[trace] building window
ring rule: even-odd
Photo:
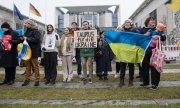
[[[59,15],[58,18],[58,28],[64,28],[64,15]]]
[[[156,25],[157,23],[157,10],[156,9],[150,13],[149,16],[154,18],[155,20]]]
[[[118,25],[118,23],[117,14],[112,14],[112,25],[113,27],[117,27]]]

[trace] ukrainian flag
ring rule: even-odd
[[[23,43],[21,50],[17,57],[17,58],[21,59],[25,61],[28,61],[31,57],[32,52],[31,51],[30,47],[27,42],[26,39]]]
[[[140,34],[127,32],[121,32],[109,31],[104,33],[105,39],[110,46],[113,52],[116,56],[118,60],[118,61],[122,62],[131,63],[141,63],[145,54],[147,48],[148,48],[150,41],[151,43],[152,37],[153,36],[148,36]]]
[[[166,4],[168,8],[175,12],[179,11],[180,9],[180,0],[169,0],[164,4]]]

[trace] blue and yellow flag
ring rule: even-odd
[[[105,39],[107,41],[116,57],[120,62],[133,63],[141,63],[145,54],[147,48],[148,48],[150,41],[151,43],[152,37],[150,36],[148,36],[140,34],[127,32],[121,32],[109,31],[104,33]]]
[[[167,0],[167,2],[165,3],[169,9],[170,9],[175,12],[179,11],[180,9],[180,0]]]
[[[18,55],[17,58],[21,59],[25,61],[28,61],[31,57],[31,52],[32,54],[30,47],[27,42],[26,39],[23,43],[21,50]]]

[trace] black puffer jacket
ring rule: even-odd
[[[1,54],[0,61],[0,66],[5,67],[13,67],[18,66],[18,62],[17,55],[18,55],[17,46],[20,42],[21,44],[21,42],[18,35],[19,35],[19,34],[11,29],[7,30],[9,31],[4,32],[4,35],[10,35],[12,36],[12,40],[10,42],[12,45],[12,47],[10,51],[6,51],[1,49],[0,52],[1,53],[0,56]]]
[[[41,45],[40,40],[41,34],[38,29],[34,28],[28,28],[25,33],[26,34],[24,34],[26,38],[27,36],[27,41],[31,49],[32,53],[32,58],[37,58],[41,56],[41,50],[40,43]]]

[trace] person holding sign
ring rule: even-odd
[[[1,53],[0,66],[4,67],[5,69],[5,78],[3,82],[1,83],[0,84],[0,85],[4,85],[5,84],[10,85],[14,84],[16,71],[16,66],[18,66],[18,59],[16,58],[18,54],[17,47],[18,44],[21,43],[21,42],[18,36],[19,34],[11,29],[10,25],[6,22],[2,24],[1,27],[4,32],[4,35],[2,37],[2,41],[1,45],[3,48],[0,53]]]
[[[38,61],[38,57],[42,56],[41,55],[41,53],[40,38],[41,34],[38,29],[37,26],[37,25],[33,20],[29,19],[25,21],[25,27],[27,27],[27,29],[24,35],[25,35],[24,38],[24,40],[26,40],[30,47],[32,52],[32,56],[31,56],[30,60],[26,61],[26,77],[24,83],[23,82],[22,86],[26,86],[29,85],[31,78],[31,70],[33,67],[35,74],[35,82],[34,86],[39,86],[39,81],[40,77],[39,70]]]
[[[84,32],[80,33],[79,37],[83,37],[83,36],[87,38],[86,39],[85,41],[86,42],[80,42],[78,43],[82,45],[79,45],[83,48],[80,49],[80,54],[82,63],[83,75],[83,80],[85,84],[87,81],[87,79],[89,83],[92,83],[93,66],[94,48],[92,47],[97,47],[97,38],[96,35],[97,37],[96,33],[97,35],[97,30],[95,35],[94,32]],[[84,21],[83,24],[83,30],[90,30],[89,23],[88,21]],[[90,75],[87,75],[87,66],[88,64],[89,74]],[[91,40],[96,40],[96,42],[92,42]],[[78,38],[80,39],[79,40],[81,39],[82,40],[84,39],[86,38]],[[96,38],[96,39],[92,39],[94,38],[96,37]],[[84,43],[83,45],[81,44]]]
[[[73,52],[74,49],[73,44],[73,38],[72,33],[70,28],[65,28],[64,33],[61,38],[61,42],[59,52],[59,56],[62,57],[63,74],[63,82],[69,82],[71,81],[73,76],[72,63],[72,58],[74,54],[73,55],[74,50]]]
[[[57,63],[57,59],[58,47],[60,46],[59,42],[60,43],[59,35],[58,34],[54,32],[54,27],[51,25],[47,25],[47,32],[44,36],[42,43],[42,50],[44,53],[44,61],[45,75],[46,81],[45,83],[46,85],[50,83],[54,85],[55,83],[56,78],[57,74],[57,67],[56,69]]]

